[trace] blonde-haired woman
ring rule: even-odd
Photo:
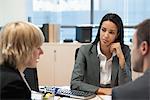
[[[43,54],[41,47],[44,41],[44,37],[43,34],[39,28],[33,24],[27,22],[21,21],[15,21],[17,22],[12,22],[7,24],[1,29],[0,34],[0,86],[1,90],[0,91],[0,95],[1,99],[5,98],[27,99],[31,99],[31,90],[26,80],[25,80],[23,72],[27,67],[34,68],[35,68],[37,63],[39,59],[41,54]]]

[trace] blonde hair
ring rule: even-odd
[[[17,66],[26,64],[24,62],[30,57],[32,57],[32,53],[35,47],[40,47],[44,41],[44,37],[42,32],[38,27],[31,23],[20,21],[15,21],[17,22],[12,22],[7,24],[1,29],[0,36],[0,64],[6,63],[10,64],[15,67],[19,67]]]

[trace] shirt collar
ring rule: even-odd
[[[106,56],[101,52],[100,47],[100,43],[98,41],[97,45],[97,49],[98,55],[97,54],[98,58],[101,54],[101,56]],[[112,58],[117,55],[116,54],[114,51],[111,58]]]
[[[103,55],[100,49],[100,43],[98,41],[97,46],[98,56],[101,55]]]

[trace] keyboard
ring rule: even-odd
[[[56,96],[67,97],[79,99],[90,99],[95,97],[96,95],[96,94],[89,92],[74,90],[66,89],[62,88],[52,87],[45,87],[45,92],[47,93],[48,92],[52,93]]]

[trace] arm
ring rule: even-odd
[[[113,43],[111,46],[111,50],[110,48],[111,52],[115,52],[118,58],[118,61],[119,65],[118,63],[119,68],[118,79],[118,85],[120,85],[128,82],[132,80],[131,77],[131,59],[130,50],[128,46],[126,45],[124,45],[121,49],[121,46],[119,42],[117,43]]]
[[[95,92],[97,91],[99,87],[95,85],[91,85],[95,82],[93,82],[95,79],[91,79],[93,73],[92,72],[91,74],[92,71],[87,68],[87,66],[92,67],[89,69],[92,69],[93,65],[89,65],[89,62],[87,62],[87,59],[90,59],[86,56],[88,55],[87,48],[83,47],[81,47],[78,52],[77,58],[76,58],[73,71],[72,73],[71,84],[71,89],[73,89],[85,91]],[[87,79],[92,80],[92,82],[92,84],[90,80],[90,82],[87,82]],[[89,73],[90,71],[91,75],[90,73],[90,76],[87,75],[87,73]],[[96,75],[97,77],[99,76],[97,75]]]
[[[124,46],[122,51],[123,51],[124,56],[125,60],[124,68],[122,70],[120,65],[119,69],[119,73],[118,76],[119,74],[118,79],[118,84],[120,85],[128,82],[132,80],[131,71],[131,59],[130,50],[128,46]]]

